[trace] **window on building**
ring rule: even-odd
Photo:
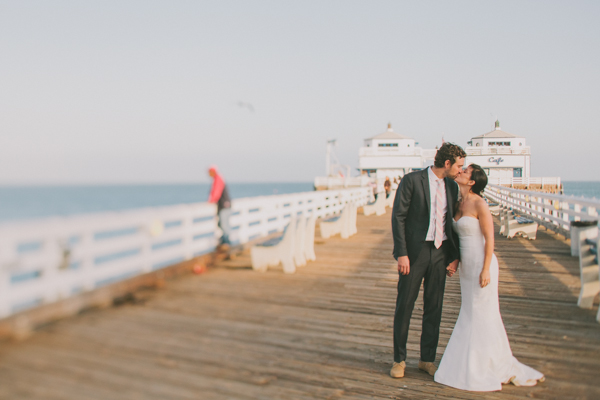
[[[522,168],[513,168],[513,177],[517,178],[521,178],[522,176]]]
[[[381,147],[398,147],[398,143],[379,143],[378,146]]]

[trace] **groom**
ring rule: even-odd
[[[454,180],[462,171],[466,155],[463,149],[455,144],[444,143],[437,152],[433,166],[426,169],[410,173],[404,176],[397,190],[392,213],[392,228],[394,243],[393,257],[398,261],[399,280],[394,321],[394,363],[389,375],[395,378],[403,378],[406,365],[406,347],[411,316],[422,283],[424,279],[424,304],[421,340],[420,344],[421,356],[418,367],[433,376],[437,368],[434,364],[438,342],[446,275],[451,276],[457,270],[459,255],[458,238],[452,229],[453,209],[458,197],[458,187]]]

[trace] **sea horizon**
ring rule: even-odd
[[[211,183],[205,182],[190,182],[188,183],[150,183],[50,184],[37,185],[31,184],[9,185],[0,185],[0,223],[39,219],[57,216],[66,216],[128,210],[149,207],[158,207],[207,201]],[[313,182],[227,182],[232,199],[248,197],[304,192],[314,190]],[[594,199],[600,197],[600,181],[580,180],[582,181],[563,181],[564,194]]]

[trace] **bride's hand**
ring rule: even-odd
[[[487,286],[490,282],[491,279],[489,270],[485,269],[481,271],[479,282],[480,280],[480,286],[483,288]]]

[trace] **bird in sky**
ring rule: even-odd
[[[237,104],[239,107],[248,109],[249,111],[254,112],[255,110],[253,105],[249,103],[241,101],[238,101]]]

